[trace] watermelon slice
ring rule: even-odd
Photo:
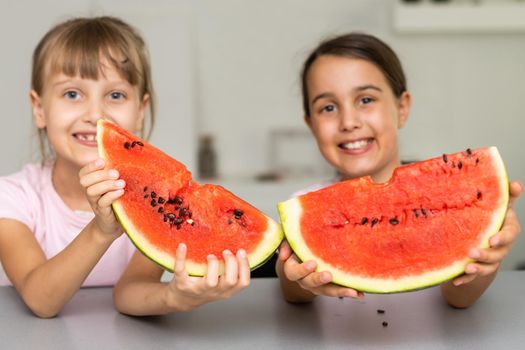
[[[111,205],[118,219],[129,237],[141,252],[167,270],[173,271],[176,248],[182,242],[187,245],[187,255],[186,268],[190,275],[201,276],[205,274],[207,265],[206,258],[209,254],[214,254],[217,258],[222,259],[222,253],[226,248],[235,253],[240,249],[245,249],[252,269],[265,262],[275,251],[283,238],[282,230],[276,222],[246,202],[220,186],[208,184],[202,185],[192,180],[192,175],[184,165],[131,133],[106,120],[100,119],[97,124],[97,138],[99,154],[106,162],[107,167],[117,169],[126,183],[125,194]]]
[[[303,261],[312,259],[318,262],[318,271],[331,271],[334,283],[367,292],[386,293],[414,290],[438,284],[463,273],[466,265],[472,261],[468,256],[469,250],[474,247],[487,248],[489,238],[499,231],[506,213],[509,197],[508,181],[504,165],[496,147],[491,147],[448,155],[396,168],[390,182],[382,184],[373,183],[369,176],[337,183],[329,187],[279,203],[278,207],[286,237],[296,255]]]

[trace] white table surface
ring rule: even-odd
[[[437,287],[410,293],[383,295],[366,295],[364,301],[323,297],[308,305],[293,305],[282,301],[277,279],[253,279],[250,287],[231,299],[206,305],[192,312],[153,317],[129,317],[117,313],[112,305],[110,288],[81,289],[58,317],[51,319],[39,319],[31,314],[11,287],[0,287],[0,349],[208,349],[335,349],[344,348],[367,349],[525,349],[525,271],[502,271],[484,296],[471,308],[464,310],[451,309],[443,301]],[[378,314],[378,309],[386,310],[384,314]],[[383,321],[389,322],[387,328],[382,325]]]

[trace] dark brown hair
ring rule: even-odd
[[[149,57],[144,40],[135,29],[120,19],[113,17],[103,16],[105,17],[81,18],[76,18],[60,23],[49,30],[40,41],[34,50],[32,68],[31,87],[37,94],[42,95],[46,79],[52,74],[63,73],[69,76],[79,76],[90,79],[98,79],[102,71],[101,62],[105,60],[111,64],[125,80],[139,89],[139,97],[141,101],[145,95],[149,94],[149,125],[146,137],[150,136],[155,120],[155,98],[152,84]],[[46,159],[46,131],[40,128],[38,132],[41,153],[44,160]]]
[[[399,59],[394,51],[385,43],[376,37],[368,34],[360,33],[349,33],[326,40],[320,43],[318,47],[313,50],[304,63],[301,75],[303,106],[305,116],[310,116],[309,99],[307,81],[307,75],[313,63],[320,57],[324,55],[331,55],[363,59],[376,65],[383,73],[395,96],[399,98],[407,89],[405,75]]]

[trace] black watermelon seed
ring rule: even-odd
[[[183,219],[179,217],[180,218],[175,218],[174,221],[175,224],[178,225],[182,224],[183,220]]]
[[[175,219],[176,218],[175,214],[171,213],[168,213],[167,216],[170,220],[171,221]]]
[[[140,141],[135,141],[137,145],[141,146],[142,147],[145,145]]]
[[[151,194],[151,198],[156,198],[157,194],[156,193],[152,191]]]
[[[470,148],[468,148],[467,147],[466,152],[469,157],[472,155],[472,152]]]
[[[461,169],[462,169],[463,165],[461,161],[459,161],[458,164],[458,168]]]
[[[479,158],[476,158],[476,166],[479,162]]]
[[[452,168],[455,168],[456,166],[454,160],[452,163]]]
[[[478,201],[480,198],[481,200],[482,194],[479,190],[477,193],[477,197]]]
[[[131,147],[133,148],[136,144],[138,142],[134,141],[131,143]]]
[[[426,210],[422,208],[421,210],[421,214],[422,213],[424,217],[428,217],[427,216]]]
[[[399,224],[399,222],[397,218],[393,218],[389,220],[389,223],[393,225],[395,225]]]
[[[180,196],[175,196],[174,200],[176,204],[180,204],[178,205],[182,204],[183,200]]]
[[[371,227],[372,227],[378,223],[379,221],[379,219],[377,218],[373,218],[371,222]]]
[[[382,325],[383,327],[387,327],[388,326],[388,322],[384,321],[383,320]]]
[[[165,199],[161,197],[158,198],[158,203],[161,204],[163,204],[165,201]]]
[[[156,200],[152,199],[150,203],[152,207],[155,207],[157,204]]]
[[[158,212],[159,213],[163,213],[164,212],[164,208],[163,207],[159,207]]]
[[[184,217],[187,213],[187,209],[185,208],[181,208],[179,212],[179,216],[182,217]]]
[[[126,149],[130,149],[131,146],[129,142],[125,142],[124,145],[124,146]]]
[[[143,190],[145,192],[147,192],[148,188],[146,185]]]
[[[167,222],[168,219],[166,215],[164,215],[163,221],[166,222]]]
[[[192,218],[192,212],[190,209],[188,212],[188,217],[191,218]]]
[[[227,225],[231,225],[233,223],[232,220],[228,219],[227,223],[229,224]]]
[[[379,314],[384,314],[385,312],[386,311],[382,309],[378,309],[377,312]]]
[[[448,161],[448,156],[445,154],[444,153],[442,157],[444,162],[447,163]]]
[[[175,203],[174,199],[169,198],[167,201],[167,204],[174,204]]]
[[[420,217],[419,216],[419,213],[417,209],[414,209],[413,211],[416,218]]]
[[[179,230],[180,230],[181,226],[179,223],[177,226],[176,224],[176,229]]]
[[[144,195],[144,199],[146,199],[150,196],[147,194],[146,194]]]
[[[239,218],[245,213],[240,209],[234,209],[233,214],[234,212],[234,216],[237,218],[238,216]]]
[[[368,218],[367,217],[363,217],[361,221],[361,225],[365,225],[368,221]]]

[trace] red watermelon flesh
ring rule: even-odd
[[[492,147],[448,155],[400,167],[396,169],[389,183],[374,184],[369,176],[340,182],[328,187],[279,204],[279,209],[286,237],[296,254],[304,261],[314,259],[319,263],[319,271],[332,271],[335,283],[364,291],[380,293],[394,292],[418,289],[439,283],[463,273],[466,264],[470,262],[468,255],[472,247],[488,247],[488,239],[500,229],[508,204],[508,181],[503,163],[496,148]]]
[[[126,183],[124,195],[113,203],[113,210],[133,243],[147,256],[169,271],[173,271],[176,248],[181,242],[187,244],[187,258],[186,267],[190,275],[203,276],[206,271],[206,257],[211,254],[222,260],[222,253],[226,248],[235,253],[241,248],[246,250],[252,268],[259,266],[272,255],[283,238],[283,234],[278,224],[257,209],[220,186],[208,184],[202,185],[192,180],[192,175],[184,165],[133,134],[106,120],[99,120],[97,126],[97,139],[100,156],[107,162],[106,167],[117,169]]]

